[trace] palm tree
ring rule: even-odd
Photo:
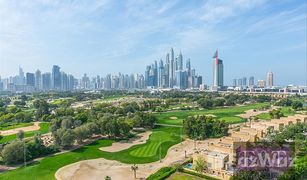
[[[135,163],[132,167],[131,165],[131,170],[134,171],[134,177],[136,180],[136,172],[138,169],[138,167]]]
[[[200,158],[199,156],[195,162],[194,170],[196,170],[198,172],[203,172],[203,170],[207,168],[206,162],[204,161],[203,157],[200,156]]]
[[[106,180],[111,180],[111,177],[110,176],[106,176],[105,179]]]

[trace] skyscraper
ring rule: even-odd
[[[34,88],[35,84],[35,77],[34,73],[26,73],[26,84],[30,86],[33,86]]]
[[[52,89],[57,90],[61,90],[61,76],[60,67],[56,65],[54,65],[52,69]]]
[[[173,88],[174,84],[175,74],[175,67],[176,69],[174,59],[174,53],[173,48],[171,48],[170,53],[170,63],[169,70],[170,68],[169,73],[169,88]]]
[[[162,58],[159,63],[158,76],[158,86],[159,88],[163,88],[164,84],[164,80],[163,82],[164,79],[164,75],[165,73],[164,70],[165,72],[164,66]]]
[[[242,84],[243,86],[247,86],[247,79],[248,78],[244,77],[242,79]]]
[[[233,87],[236,87],[237,85],[237,79],[233,79]]]
[[[223,85],[223,62],[222,60],[218,58],[218,51],[217,49],[213,57],[213,86],[216,87],[222,87]]]
[[[254,76],[251,76],[249,79],[249,86],[251,87],[255,85],[254,80]]]
[[[51,73],[45,73],[43,74],[42,75],[42,89],[45,91],[49,91],[51,88]]]
[[[42,90],[42,77],[40,69],[39,71],[38,69],[35,73],[35,89],[38,91]]]
[[[181,70],[182,72],[183,68],[183,57],[181,51],[178,56],[178,70]]]
[[[24,85],[25,83],[25,76],[22,68],[20,67],[19,68],[18,84],[20,85]]]
[[[273,81],[273,74],[270,70],[267,74],[267,83],[268,87],[273,87],[274,86]]]

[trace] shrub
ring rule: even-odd
[[[3,160],[5,163],[6,164],[14,164],[23,161],[24,157],[24,143],[22,141],[16,140],[18,141],[13,141],[13,142],[9,144],[4,147],[1,153]]]
[[[163,180],[170,176],[172,174],[176,171],[176,168],[174,167],[164,167],[160,169],[155,173],[151,175],[146,179],[148,180]]]

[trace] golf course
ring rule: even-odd
[[[36,131],[32,131],[26,132],[24,134],[25,138],[34,136],[36,134],[44,134],[49,132],[49,123],[43,122],[39,124],[40,128],[40,129]],[[3,143],[9,142],[15,140],[17,138],[16,134],[12,134],[12,135],[3,136],[1,140],[0,138],[0,144]]]
[[[182,128],[178,127],[166,126],[169,125],[181,125],[184,118],[193,115],[211,115],[230,124],[242,122],[245,120],[238,116],[248,110],[255,109],[265,104],[263,103],[258,103],[244,106],[240,106],[212,109],[208,110],[180,111],[174,111],[154,114],[157,116],[159,124],[167,124],[164,126],[156,126],[152,131],[152,133],[146,143],[133,146],[127,149],[117,152],[107,152],[99,150],[99,148],[104,147],[111,146],[114,140],[104,139],[99,140],[75,150],[61,154],[53,155],[46,157],[41,160],[15,170],[8,171],[0,174],[0,179],[10,180],[13,179],[37,179],[37,177],[44,180],[54,179],[55,172],[60,168],[73,163],[84,160],[102,158],[109,160],[115,160],[127,164],[142,164],[154,162],[165,157],[169,148],[181,142],[182,138]],[[41,123],[40,133],[44,133],[48,132],[49,124],[45,123]],[[17,135],[4,137],[1,141],[2,142],[13,140]],[[25,137],[33,136],[36,132],[27,132]]]
[[[139,164],[152,162],[160,160],[160,151],[161,153],[161,158],[165,157],[168,149],[172,146],[179,143],[181,140],[180,136],[181,128],[171,127],[156,127],[153,131],[149,139],[145,144],[137,145],[125,150],[113,153],[100,151],[99,148],[109,146],[111,146],[114,141],[105,139],[97,141],[89,145],[83,146],[83,147],[73,151],[57,155],[50,156],[45,158],[40,161],[30,164],[26,167],[22,167],[15,170],[10,171],[0,174],[0,179],[5,179],[9,180],[14,179],[36,179],[38,176],[41,179],[55,179],[54,175],[57,170],[62,167],[79,161],[90,159],[103,158],[111,160],[115,160],[119,161],[123,163],[133,164],[135,163]]]
[[[258,103],[256,104],[252,104],[244,106],[240,106],[228,107],[211,109],[197,110],[191,110],[175,111],[165,112],[157,114],[158,122],[160,124],[178,125],[182,125],[183,120],[187,117],[189,116],[198,115],[211,115],[215,117],[220,120],[225,120],[226,123],[232,124],[237,123],[244,122],[244,119],[238,116],[239,115],[245,113],[245,111],[252,109],[256,109],[264,105],[266,105],[266,103]]]

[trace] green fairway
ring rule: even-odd
[[[107,152],[103,152],[103,157],[107,159],[120,161],[124,163],[138,163],[138,164],[151,162],[158,161],[160,157],[160,144],[161,146],[161,155],[162,159],[167,153],[167,150],[172,146],[179,143],[181,140],[180,134],[181,132],[181,128],[175,127],[161,127],[154,129],[152,134],[151,135],[149,140],[144,144],[137,145],[125,150],[118,152],[113,153]]]
[[[283,107],[282,106],[281,111],[284,115],[285,117],[290,116],[295,114],[295,110],[294,112],[291,108],[287,107]],[[259,117],[257,118],[264,120],[270,120],[272,119],[269,113],[263,113],[256,116]]]
[[[130,153],[130,155],[137,157],[150,157],[156,155],[154,154],[158,154],[158,151],[160,146],[163,142],[172,141],[172,136],[174,135],[168,132],[158,131],[154,131],[150,139],[151,140],[150,144],[147,145],[133,150]]]
[[[242,114],[247,110],[254,109],[256,109],[268,103],[257,103],[259,104],[254,104],[243,106],[238,106],[222,108],[198,110],[186,111],[176,111],[161,113],[157,114],[158,122],[160,124],[183,125],[182,124],[183,120],[187,117],[193,115],[208,115],[212,114],[212,115],[216,116],[217,119],[224,120],[228,123],[230,124],[244,122],[244,119],[237,116],[237,115]]]
[[[39,124],[40,128],[40,129],[36,131],[32,131],[26,132],[24,133],[25,137],[31,137],[38,133],[43,134],[44,134],[49,132],[49,123],[44,122]],[[2,140],[1,138],[0,140],[0,144],[3,143],[5,143],[16,139],[17,138],[16,134],[11,134],[13,135],[3,136]]]
[[[179,135],[181,128],[167,127],[160,127],[153,130],[153,134],[151,135],[149,140],[144,144],[134,146],[128,149],[118,152],[113,153],[100,151],[99,148],[112,145],[113,140],[100,140],[76,150],[62,154],[44,158],[44,159],[32,165],[7,172],[0,174],[0,179],[8,180],[15,179],[22,180],[35,179],[46,180],[55,179],[54,175],[57,170],[62,167],[69,164],[83,160],[101,158],[101,157],[112,160],[116,160],[125,163],[136,164],[153,162],[158,161],[160,157],[159,152],[159,147],[155,147],[158,142],[159,146],[161,143],[161,158],[165,157],[168,149],[172,146],[180,142],[181,139]],[[139,149],[150,149],[146,152],[140,153]],[[161,136],[161,142],[159,141]],[[146,158],[142,157],[146,155]]]

